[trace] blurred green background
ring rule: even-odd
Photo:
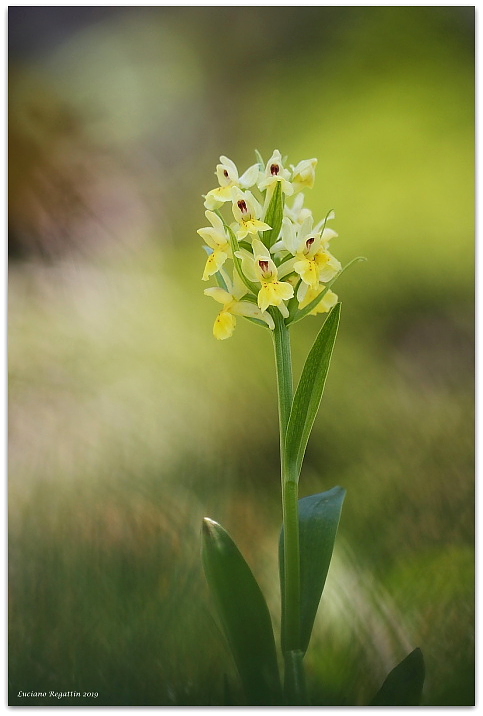
[[[333,252],[343,263],[362,253],[369,262],[355,265],[336,286],[343,304],[341,329],[321,410],[310,442],[301,481],[301,496],[340,485],[348,489],[334,558],[306,662],[314,705],[365,705],[389,670],[417,645],[423,650],[427,667],[424,706],[474,704],[474,7],[10,7],[9,132],[9,239],[10,703],[17,705],[218,705],[223,703],[223,674],[234,680],[234,668],[216,623],[199,561],[199,528],[203,515],[220,521],[237,541],[267,595],[277,629],[279,620],[276,550],[280,523],[276,394],[270,335],[240,318],[233,339],[218,343],[211,333],[217,306],[202,294],[203,250],[195,229],[206,224],[201,195],[216,185],[213,172],[220,153],[231,157],[242,171],[254,162],[255,147],[267,158],[276,147],[293,162],[318,156],[317,183],[306,199],[317,220],[335,208]],[[292,330],[297,375],[322,319],[310,317]],[[98,699],[17,699],[18,691],[52,691],[98,691]]]

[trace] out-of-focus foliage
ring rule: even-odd
[[[317,218],[336,209],[337,255],[344,262],[359,254],[368,256],[337,283],[344,313],[322,407],[310,441],[301,480],[301,496],[342,485],[347,491],[335,553],[307,658],[309,684],[316,704],[367,704],[390,669],[417,645],[423,650],[427,671],[423,705],[468,705],[474,702],[473,527],[473,460],[474,8],[461,7],[115,7],[109,8],[15,7],[10,9],[10,291],[9,295],[10,643],[11,704],[43,705],[54,701],[16,698],[18,691],[98,690],[96,702],[63,699],[62,705],[221,704],[224,671],[232,682],[235,674],[213,616],[199,560],[201,517],[208,515],[228,527],[265,592],[278,629],[278,582],[276,552],[280,522],[276,401],[272,351],[268,334],[240,319],[234,339],[220,344],[211,337],[214,303],[202,295],[201,274],[205,259],[196,230],[204,221],[201,197],[221,153],[247,167],[257,147],[267,158],[275,147],[294,160],[318,156],[317,180],[308,202]],[[293,327],[294,360],[298,368],[320,326],[320,316]]]

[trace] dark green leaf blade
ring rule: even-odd
[[[283,209],[284,205],[281,182],[277,182],[264,218],[265,223],[272,227],[271,230],[269,230],[262,232],[262,240],[265,246],[269,248],[277,241],[283,221]]]
[[[249,567],[231,537],[218,523],[205,518],[203,522],[202,541],[202,557],[205,574],[237,666],[247,699],[251,705],[276,705],[281,703],[281,688],[271,618],[263,595]]]
[[[299,500],[299,535],[300,557],[301,615],[300,629],[301,641],[300,647],[303,652],[307,650],[321,596],[324,588],[332,555],[343,503],[346,492],[344,488],[335,487],[328,491],[303,498]],[[282,586],[284,578],[284,562],[283,529],[280,541],[280,573]],[[283,596],[284,591],[283,586],[281,590]]]
[[[421,702],[422,692],[425,676],[425,668],[423,656],[420,649],[416,648],[388,674],[380,689],[370,704],[370,706],[419,706]]]
[[[337,334],[340,316],[340,302],[330,312],[323,325],[306,360],[294,398],[288,423],[285,444],[285,455],[288,468],[292,475],[292,479],[297,480],[300,473],[302,463],[310,433],[321,401],[335,341]]]

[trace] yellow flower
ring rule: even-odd
[[[231,252],[230,245],[223,222],[214,212],[206,210],[205,215],[212,225],[212,227],[206,227],[197,230],[197,233],[203,238],[207,245],[212,251],[209,255],[206,262],[202,280],[208,280],[210,276],[219,271]]]
[[[292,221],[297,224],[302,224],[304,220],[312,215],[311,210],[303,206],[305,197],[303,193],[298,193],[294,199],[291,208],[286,203],[284,206],[284,216],[288,218]]]
[[[320,281],[328,281],[335,277],[342,267],[339,261],[327,251],[322,249],[311,255],[296,257],[299,259],[295,262],[293,267],[296,273],[300,275],[302,281],[312,288],[316,289]]]
[[[282,162],[282,158],[279,150],[275,150],[266,165],[265,172],[262,179],[258,183],[258,188],[262,191],[269,189],[269,195],[271,195],[277,183],[281,182],[282,192],[288,196],[294,194],[294,189],[289,180],[290,176],[290,171],[284,168]]]
[[[263,311],[252,302],[239,300],[239,298],[231,293],[219,287],[214,287],[205,289],[204,293],[223,305],[222,309],[216,318],[213,328],[213,334],[217,339],[222,340],[230,337],[233,333],[236,323],[236,315],[246,316],[260,320],[265,322],[272,331],[274,328],[274,323],[272,317],[267,313]]]
[[[294,291],[293,287],[287,282],[282,282],[274,280],[262,281],[262,287],[259,292],[257,301],[259,306],[262,311],[266,310],[271,305],[276,306],[280,308],[283,304],[283,300],[288,300],[293,297]],[[288,313],[284,311],[281,312],[287,317]]]
[[[303,160],[294,167],[292,164],[292,176],[291,180],[295,192],[298,192],[306,188],[311,188],[314,186],[315,178],[315,170],[317,163],[317,158],[311,158],[313,159]]]
[[[321,281],[329,281],[342,269],[341,264],[328,250],[329,241],[332,237],[337,235],[333,230],[325,228],[322,232],[312,230],[313,219],[310,214],[300,226],[294,225],[287,216],[282,223],[281,240],[272,247],[273,254],[285,249],[295,257],[283,263],[281,267],[281,275],[287,275],[294,271],[300,276],[303,282],[315,289]]]
[[[238,225],[235,231],[238,240],[241,240],[249,234],[256,234],[260,231],[265,231],[273,228],[259,219],[263,209],[250,191],[243,192],[238,188],[234,188],[232,195],[232,209],[234,217]]]
[[[239,178],[237,168],[233,161],[223,155],[219,157],[221,163],[217,165],[215,173],[220,186],[208,192],[205,198],[205,207],[210,210],[220,208],[222,204],[232,199],[233,187],[240,187],[247,188],[252,186],[256,183],[259,172],[259,167],[258,163],[253,165]]]
[[[252,243],[253,251],[253,255],[245,249],[240,249],[236,254],[242,261],[242,270],[250,281],[261,283],[261,288],[258,293],[257,301],[258,305],[262,311],[266,311],[270,305],[278,307],[284,317],[288,317],[288,311],[283,301],[288,300],[294,296],[294,288],[290,283],[280,281],[277,268],[270,255],[269,251],[260,240],[255,238]]]
[[[299,305],[299,309],[302,309],[311,303],[326,287],[322,284],[321,284],[315,289],[309,287],[305,284],[301,284],[297,297],[300,302]],[[319,302],[315,308],[311,311],[309,315],[315,315],[327,312],[337,303],[338,297],[330,288]]]

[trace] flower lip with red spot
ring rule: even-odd
[[[260,220],[262,212],[262,207],[249,190],[244,192],[235,186],[232,196],[232,209],[234,218],[238,225],[234,230],[238,240],[244,239],[248,234],[255,235],[260,231],[266,231],[271,228],[268,224]]]
[[[258,163],[251,166],[243,175],[239,177],[237,168],[234,162],[222,154],[219,159],[221,163],[217,165],[215,173],[217,177],[219,185],[218,187],[209,191],[205,197],[205,207],[210,210],[215,210],[221,207],[225,202],[232,200],[232,189],[235,187],[240,187],[244,189],[254,185],[258,179],[259,173],[259,167]]]
[[[291,172],[283,167],[282,157],[279,150],[275,150],[266,165],[264,173],[261,173],[258,188],[262,191],[268,190],[270,196],[275,189],[276,185],[280,182],[282,191],[287,196],[292,195],[294,190],[290,181]]]
[[[259,260],[259,266],[261,270],[264,277],[267,277],[271,275],[271,272],[269,266],[269,261],[267,260]]]

